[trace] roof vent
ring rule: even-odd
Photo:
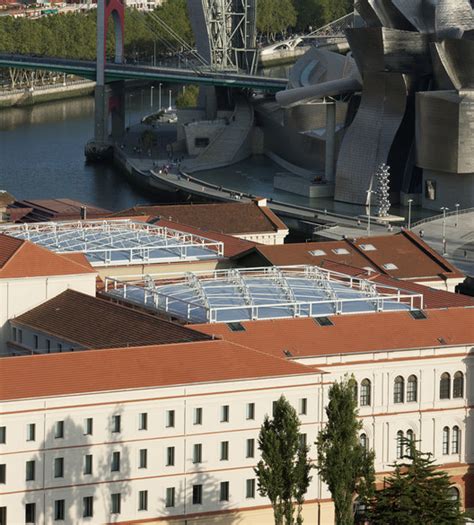
[[[378,249],[372,244],[360,244],[359,247],[364,251],[375,251]]]
[[[438,341],[442,344],[445,345],[447,344],[446,340],[442,337],[438,337]]]
[[[322,256],[326,255],[326,252],[323,250],[318,249],[316,250],[312,250],[308,252],[310,255],[315,256]]]
[[[314,318],[315,322],[321,326],[333,326],[333,322],[327,317],[323,317],[325,316],[321,317],[318,317]]]
[[[332,252],[336,254],[337,255],[348,255],[349,253],[349,251],[347,249],[343,248],[335,248],[337,249],[332,249]]]
[[[420,320],[427,319],[427,317],[425,313],[421,310],[412,310],[408,313],[416,320]]]
[[[385,263],[387,264],[383,264],[383,268],[387,270],[396,270],[399,268],[393,263]]]
[[[284,355],[287,357],[291,357],[294,355],[288,350],[283,350]]]
[[[229,329],[234,332],[238,332],[245,331],[245,327],[239,322],[229,322],[231,323],[226,323]]]

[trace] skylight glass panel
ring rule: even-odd
[[[309,254],[313,256],[322,256],[326,255],[326,252],[324,250],[316,249],[318,250],[313,250],[309,251]]]
[[[385,263],[384,265],[383,263],[383,268],[387,270],[396,270],[399,268],[393,263]]]
[[[332,249],[332,252],[336,254],[337,255],[348,255],[349,253],[349,251],[347,249],[343,248],[335,248],[337,249]]]
[[[360,244],[359,247],[364,251],[375,251],[378,249],[372,244]]]

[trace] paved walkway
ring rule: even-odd
[[[474,211],[468,213],[459,215],[459,220],[457,221],[455,216],[450,216],[446,218],[446,258],[467,275],[474,276]],[[441,218],[427,222],[413,228],[413,231],[419,235],[421,230],[423,230],[423,239],[434,249],[439,253],[443,255],[443,219]]]

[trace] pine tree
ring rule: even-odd
[[[339,525],[352,525],[354,521],[353,501],[354,495],[358,493],[360,506],[365,508],[372,497],[375,477],[373,464],[374,456],[373,451],[368,451],[360,444],[358,435],[361,428],[361,423],[357,418],[357,402],[355,394],[357,383],[353,377],[347,378],[342,381],[334,383],[329,391],[329,401],[326,411],[328,420],[326,425],[320,432],[316,442],[318,453],[317,468],[322,479],[328,486],[334,501],[336,522]]]
[[[464,523],[463,515],[460,511],[458,501],[452,499],[449,491],[452,486],[448,474],[436,468],[432,454],[419,451],[415,442],[405,439],[402,443],[403,448],[409,452],[402,457],[403,461],[394,465],[394,471],[392,475],[384,480],[384,488],[376,492],[369,514],[371,521],[374,525],[395,525],[401,523],[405,525],[433,525],[450,524],[454,525]]]
[[[258,489],[261,496],[269,498],[273,509],[275,525],[291,525],[295,523],[294,515],[295,503],[297,507],[297,514],[296,523],[301,524],[303,520],[301,513],[304,497],[311,479],[310,473],[311,467],[308,457],[308,448],[302,440],[302,435],[299,431],[300,422],[295,410],[287,400],[282,395],[275,405],[273,419],[266,416],[260,431],[258,442],[261,458],[255,470],[258,482]]]

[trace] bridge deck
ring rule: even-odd
[[[220,86],[252,89],[275,92],[285,89],[288,79],[255,76],[232,72],[200,71],[189,69],[162,67],[138,66],[127,64],[119,64],[107,63],[105,70],[106,82],[135,79],[184,84],[199,84]],[[39,69],[71,74],[95,80],[96,76],[96,65],[94,61],[74,60],[58,58],[0,54],[0,67],[10,67],[34,70]]]

